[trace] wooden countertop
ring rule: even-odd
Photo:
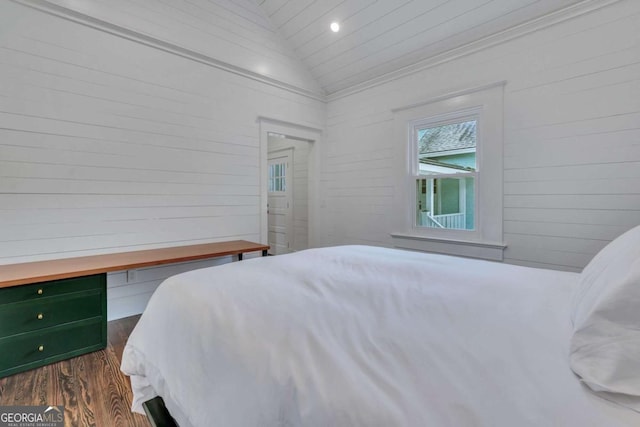
[[[46,281],[90,275],[101,273],[139,268],[158,265],[232,255],[237,255],[242,253],[267,250],[270,246],[242,240],[222,242],[146,250],[54,260],[4,265],[0,265],[0,288],[15,286]]]

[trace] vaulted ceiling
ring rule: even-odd
[[[326,92],[331,94],[384,75],[535,19],[585,0],[255,0],[269,18],[272,24],[304,63]],[[340,23],[341,30],[334,34],[329,27],[333,21]]]

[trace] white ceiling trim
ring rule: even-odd
[[[551,26],[594,11],[618,2],[621,0],[585,0],[581,2],[553,12],[530,21],[523,23],[440,54],[427,58],[416,63],[339,91],[333,92],[326,96],[327,101],[334,101],[366,90],[425,70],[509,41]]]
[[[261,115],[257,117],[257,123],[269,123],[271,124],[285,126],[302,130],[315,133],[322,134],[323,130],[319,128],[291,122],[284,120],[276,118]]]
[[[270,78],[247,69],[233,65],[196,51],[155,37],[150,36],[128,28],[110,23],[53,3],[47,0],[11,0],[16,3],[86,26],[141,44],[175,55],[228,72],[281,89],[319,101],[326,102],[325,93],[316,93],[276,79]]]
[[[424,106],[445,100],[489,89],[500,86],[506,86],[507,80],[504,80],[467,88],[460,90],[450,92],[415,103],[392,108],[392,113],[396,113],[420,107]]]

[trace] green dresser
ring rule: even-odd
[[[107,343],[106,273],[12,287],[0,288],[0,378],[89,352],[105,348]]]

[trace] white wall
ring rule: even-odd
[[[0,264],[237,239],[260,241],[260,154],[259,115],[322,128],[325,121],[325,105],[321,101],[155,48],[5,0],[0,3]]]
[[[233,261],[231,257],[221,257],[219,258],[171,264],[155,267],[136,269],[133,277],[129,275],[127,271],[112,272],[107,274],[107,316],[109,321],[141,313],[155,290],[167,277],[187,271],[219,265]],[[236,262],[237,257],[233,257]]]
[[[293,148],[293,193],[292,197],[293,203],[293,239],[292,250],[296,251],[309,248],[309,160],[310,149],[311,142],[287,138],[282,138],[269,136],[268,141],[269,146],[267,151],[271,152],[289,148]]]
[[[395,141],[392,109],[420,102],[453,91],[505,80],[504,221],[505,262],[567,270],[580,270],[608,241],[640,222],[640,29],[640,1],[623,0],[604,8],[472,54],[464,56],[329,102],[325,157],[322,163],[320,217],[322,221],[320,241],[324,245],[355,243],[392,246],[390,233],[395,232],[391,215],[396,171],[392,166],[397,150],[405,149],[404,141]]]
[[[278,33],[254,0],[195,0],[185,1],[163,0],[111,0],[107,1],[91,0],[15,0],[22,3],[42,8],[50,12],[73,17],[79,14],[91,18],[93,23],[102,22],[136,32],[140,36],[148,36],[155,41],[161,41],[185,48],[213,59],[217,63],[234,71],[262,76],[288,86],[315,93],[321,96],[323,92],[315,80]]]

